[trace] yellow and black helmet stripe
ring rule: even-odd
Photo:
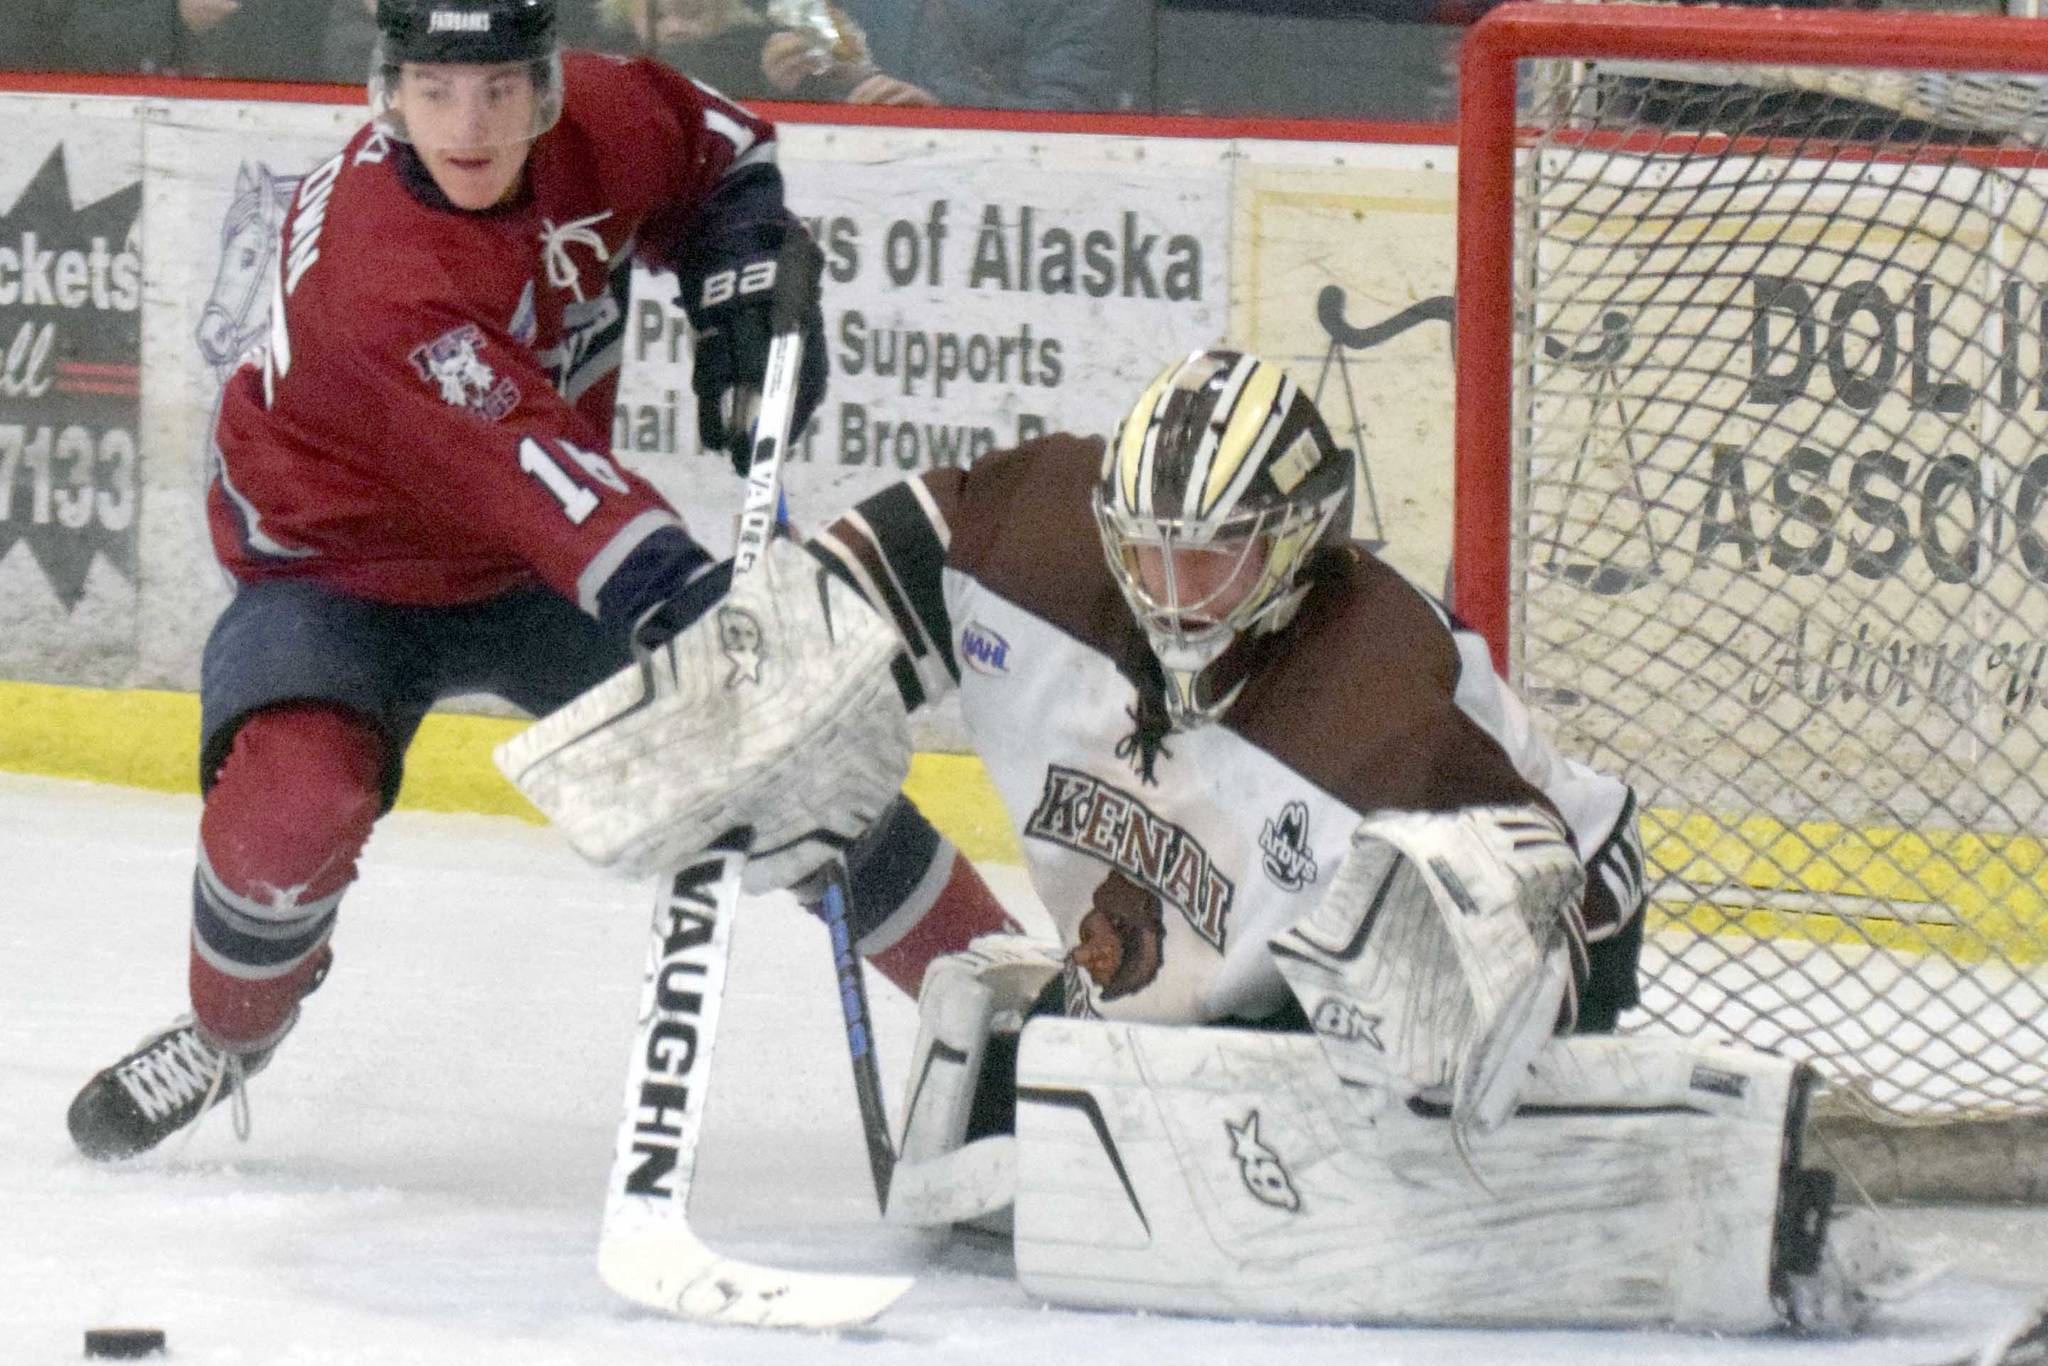
[[[1132,407],[1105,456],[1104,491],[1124,514],[1202,523],[1292,496],[1314,474],[1317,484],[1345,479],[1347,472],[1336,468],[1342,458],[1312,402],[1280,367],[1234,351],[1212,350],[1193,354],[1162,371]]]

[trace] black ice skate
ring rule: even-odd
[[[242,1054],[227,1053],[210,1043],[189,1013],[146,1039],[127,1056],[95,1075],[80,1091],[69,1108],[66,1123],[81,1154],[96,1161],[118,1160],[143,1153],[194,1121],[208,1107],[231,1099],[235,1102],[238,1136],[247,1133],[246,1081],[264,1069],[299,1017],[296,1006],[275,1040],[262,1049]],[[309,980],[307,995],[325,978],[324,962]]]

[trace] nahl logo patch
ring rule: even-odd
[[[1277,1153],[1261,1141],[1258,1130],[1260,1116],[1253,1109],[1239,1125],[1226,1120],[1224,1126],[1232,1146],[1232,1155],[1239,1165],[1240,1176],[1251,1195],[1262,1203],[1292,1213],[1300,1211],[1301,1199]]]
[[[522,395],[513,380],[498,376],[481,355],[487,341],[476,324],[463,324],[410,353],[410,358],[421,378],[438,386],[441,398],[451,406],[472,411],[493,421],[501,420],[515,409]]]
[[[988,676],[1000,677],[1007,675],[1007,660],[1010,647],[1009,642],[999,633],[976,621],[970,621],[962,630],[960,650],[962,662],[975,671]]]
[[[1317,880],[1318,868],[1308,844],[1309,811],[1305,803],[1297,800],[1285,803],[1278,817],[1265,821],[1259,841],[1265,873],[1284,890],[1296,893]]]

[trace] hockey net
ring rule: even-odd
[[[2048,311],[2048,23],[1932,15],[1511,3],[1468,36],[1461,96],[1457,600],[1566,749],[1631,778],[1640,796],[1652,902],[1645,956],[1647,1027],[1742,1040],[1812,1059],[1828,1079],[1835,1112],[1880,1122],[1867,1139],[1889,1169],[1920,1131],[1940,1126],[1935,1165],[1951,1169],[1980,1148],[1988,1168],[1914,1193],[2048,1193],[2038,1140],[2048,1100]]]

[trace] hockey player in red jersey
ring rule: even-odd
[[[238,589],[209,637],[202,668],[201,818],[189,974],[192,1016],[154,1035],[83,1088],[68,1115],[74,1141],[94,1158],[139,1153],[230,1095],[267,1062],[328,968],[336,910],[374,823],[396,796],[406,749],[427,709],[450,694],[487,691],[536,714],[553,709],[627,663],[629,636],[673,632],[717,600],[730,578],[656,491],[610,458],[608,441],[633,260],[674,271],[693,328],[701,442],[744,465],[750,395],[766,364],[768,305],[785,242],[804,231],[784,206],[771,125],[665,66],[559,51],[552,0],[380,0],[369,124],[301,182],[283,231],[267,344],[229,380],[216,428],[208,509],[215,550]],[[971,870],[905,802],[851,867],[867,953],[913,992],[927,958],[1008,922]],[[797,426],[823,398],[825,362],[813,251]]]
[[[1645,871],[1630,787],[1556,751],[1492,664],[1485,640],[1349,537],[1355,470],[1309,399],[1277,365],[1217,350],[1172,364],[1142,393],[1109,443],[1061,434],[888,488],[735,588],[719,614],[750,612],[771,649],[794,660],[890,660],[789,697],[734,701],[733,749],[607,745],[589,713],[551,791],[519,780],[574,840],[642,813],[616,793],[660,791],[650,833],[666,851],[705,849],[738,822],[778,856],[748,873],[754,885],[791,885],[883,806],[905,761],[902,709],[951,692],[1010,819],[1056,939],[989,938],[931,965],[887,1217],[926,1227],[1013,1215],[1019,1279],[1049,1300],[1094,1306],[1301,1318],[1576,1324],[1673,1323],[1711,1330],[1842,1323],[1862,1311],[1856,1258],[1834,1255],[1827,1178],[1799,1166],[1810,1070],[1753,1049],[1607,1035],[1635,999]],[[674,639],[678,673],[721,668],[707,621]]]

